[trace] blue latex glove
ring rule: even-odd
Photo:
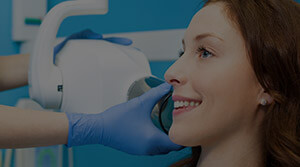
[[[89,39],[100,40],[104,40],[109,42],[118,44],[127,46],[132,44],[132,42],[130,39],[126,38],[115,37],[103,38],[104,37],[100,34],[98,34],[89,29],[88,29],[75,33],[68,37],[62,42],[55,47],[54,50],[53,62],[55,65],[55,60],[56,56],[66,44],[69,40],[76,39]]]
[[[172,143],[167,135],[158,129],[153,123],[151,119],[151,112],[156,103],[166,94],[170,91],[171,87],[169,84],[165,83],[150,90],[143,95],[127,102],[112,107],[102,113],[96,114],[82,114],[66,113],[69,120],[69,126],[68,147],[89,144],[100,144],[111,147],[130,154],[141,155],[150,155],[165,154],[171,151],[182,149],[184,147]]]

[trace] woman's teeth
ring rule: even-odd
[[[190,107],[188,106],[192,107],[196,107],[200,105],[201,103],[202,102],[188,101],[176,101],[174,102],[174,106],[175,110],[177,108],[186,107]]]

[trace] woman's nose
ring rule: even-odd
[[[179,62],[178,61],[180,60],[177,60],[167,71],[164,76],[166,81],[174,87],[178,87],[178,86],[183,85],[186,83],[186,79],[187,80],[185,75],[184,74],[183,68],[181,68],[181,66]]]

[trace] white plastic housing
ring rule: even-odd
[[[69,1],[58,4],[56,7],[52,8],[50,12],[46,16],[39,30],[35,43],[32,55],[30,59],[29,82],[29,89],[31,98],[39,102],[43,107],[48,108],[52,108],[59,109],[61,104],[62,98],[62,92],[58,91],[58,87],[63,84],[61,72],[59,68],[53,64],[53,50],[57,32],[60,25],[63,20],[67,17],[77,15],[84,15],[103,14],[107,13],[108,7],[108,0],[98,0],[94,2],[88,1],[89,2],[79,1],[81,2],[73,1]]]
[[[143,77],[151,75],[150,67],[148,61],[143,53],[133,48],[119,45],[100,40],[71,40],[57,56],[56,63],[62,73],[63,79],[63,96],[61,108],[61,111],[65,112],[88,113],[99,113],[112,106],[127,101],[127,93],[130,86],[133,82]]]
[[[30,63],[29,81],[30,85],[30,96],[45,108],[59,109],[64,112],[89,113],[99,113],[112,106],[127,101],[127,93],[130,86],[133,82],[141,78],[151,75],[150,67],[146,56],[140,51],[132,47],[115,44],[101,40],[73,40],[69,41],[56,57],[55,66],[53,63],[53,50],[57,31],[62,20],[68,16],[82,14],[104,14],[107,10],[107,2],[101,1],[103,3],[89,2],[90,3],[71,1],[60,4],[51,10],[44,20],[38,35],[31,58]]]

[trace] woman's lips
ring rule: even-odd
[[[199,106],[202,102],[202,100],[189,98],[181,96],[173,95],[172,98],[174,102],[174,105],[173,116],[176,116],[185,112],[188,112]]]
[[[183,113],[188,112],[194,109],[195,108],[197,107],[181,107],[183,108],[178,108],[173,110],[173,116],[176,116]]]

